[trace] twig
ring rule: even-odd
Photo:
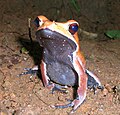
[[[28,18],[28,26],[29,36],[31,43],[32,46],[33,42],[31,35],[31,28],[30,21],[31,23],[31,18]]]

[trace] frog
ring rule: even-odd
[[[98,89],[103,89],[103,86],[102,86],[100,81],[96,75],[86,68],[86,61],[80,46],[80,40],[78,36],[79,24],[78,22],[72,19],[65,22],[61,22],[53,21],[50,20],[46,17],[42,15],[39,16],[38,15],[34,21],[36,28],[36,38],[39,43],[40,47],[43,47],[42,58],[40,65],[41,74],[42,78],[43,85],[48,88],[53,92],[56,90],[63,92],[64,92],[66,88],[71,87],[76,87],[76,94],[75,99],[74,99],[67,104],[60,105],[58,104],[51,107],[58,108],[65,108],[72,107],[71,113],[72,113],[78,109],[81,104],[85,101],[87,92],[87,89],[91,89],[95,91],[94,92]],[[37,70],[31,69],[29,71],[35,71]]]

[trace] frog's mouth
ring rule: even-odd
[[[64,52],[65,50],[69,50],[70,52],[74,52],[76,50],[77,46],[74,41],[73,41],[67,37],[59,33],[46,28],[47,29],[42,29],[37,31],[36,33],[36,37],[40,45],[41,46],[52,51],[55,51],[53,50]]]

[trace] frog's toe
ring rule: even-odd
[[[67,86],[62,86],[58,84],[55,84],[51,91],[52,91],[53,94],[55,91],[59,91],[63,93],[68,93]]]
[[[99,89],[103,90],[104,87],[101,85],[101,83],[95,74],[94,75],[91,71],[87,70],[86,69],[86,73],[88,77],[87,85],[88,89],[90,89],[94,91],[94,94],[96,90]]]
[[[77,98],[72,101],[71,100],[67,100],[70,102],[68,104],[62,105],[56,105],[50,107],[61,109],[65,108],[72,107],[72,111],[69,113],[74,113],[78,108],[84,101],[85,99],[85,95],[79,95]]]
[[[69,113],[74,113],[77,109],[77,108],[84,102],[78,99],[74,99],[74,100],[67,104],[63,105],[57,105],[51,106],[52,108],[65,109],[63,108],[73,107],[72,111]]]
[[[17,77],[19,77],[23,75],[27,75],[28,74],[33,75],[37,74],[38,70],[38,66],[36,66],[32,68],[24,68],[25,72],[20,73],[22,74],[17,75]]]
[[[64,105],[54,105],[50,106],[53,108],[60,109],[69,108],[67,107],[72,107],[74,105],[71,103]]]
[[[97,83],[95,84],[90,85],[89,84],[88,89],[93,90],[94,94],[95,94],[97,89],[99,89],[103,90],[104,88],[104,87],[97,84]]]

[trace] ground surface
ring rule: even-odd
[[[1,103],[0,107],[2,111],[3,112],[7,114],[8,113],[19,115],[28,115],[29,113],[37,115],[38,114],[43,114],[41,115],[47,114],[52,115],[53,113],[56,115],[66,115],[71,109],[71,108],[60,110],[62,109],[53,109],[49,106],[58,103],[64,103],[67,101],[64,99],[72,99],[72,88],[69,89],[69,93],[67,94],[63,94],[58,92],[54,92],[56,93],[51,95],[49,90],[43,87],[42,81],[36,76],[32,77],[31,79],[29,75],[27,75],[20,77],[16,77],[19,73],[23,72],[23,68],[28,68],[33,66],[34,64],[33,59],[30,55],[26,54],[20,54],[19,52],[20,48],[19,50],[20,45],[16,42],[14,34],[9,33],[7,34],[2,34],[0,38],[2,44],[0,46],[0,53],[1,51],[0,58],[0,103]],[[87,67],[91,70],[98,75],[102,83],[105,87],[105,89],[103,92],[99,91],[95,96],[92,92],[88,91],[86,100],[82,106],[77,110],[75,114],[81,113],[83,115],[97,115],[95,114],[102,115],[119,115],[120,113],[120,79],[120,49],[119,40],[112,40],[99,42],[95,41],[94,41],[85,40],[81,41],[83,51],[87,60]],[[9,44],[4,45],[4,41],[6,37],[9,37]]]
[[[34,42],[32,48],[31,47],[29,37],[28,38],[27,22],[21,14],[21,13],[4,12],[10,9],[4,5],[5,9],[0,11],[5,13],[2,18],[3,19],[1,24],[0,33],[0,115],[66,115],[70,112],[71,108],[61,109],[52,109],[50,105],[67,103],[66,99],[73,99],[73,92],[72,87],[68,89],[69,93],[65,94],[58,92],[51,94],[48,89],[44,88],[42,82],[40,78],[36,76],[30,77],[30,75],[25,75],[21,77],[16,76],[25,70],[22,69],[32,67],[40,62],[40,58],[41,51],[39,46],[35,39],[35,29],[33,28],[32,35]],[[105,37],[103,33],[102,35],[96,39],[86,39],[82,38],[81,42],[81,48],[84,53],[87,63],[86,67],[88,68],[96,74],[97,74],[101,82],[105,88],[102,92],[98,91],[95,95],[90,91],[88,90],[86,99],[84,103],[78,109],[73,115],[120,115],[120,40],[102,39]],[[109,15],[110,17],[116,15],[115,19],[117,21],[113,24],[114,21],[109,21],[112,22],[98,25],[96,32],[100,31],[100,35],[103,32],[102,29],[115,27],[116,29],[120,29],[119,23],[119,19],[117,20],[116,10],[112,10],[113,15]],[[92,28],[92,26],[92,22],[88,21],[89,20],[85,21],[84,16],[80,17],[82,24],[82,28],[88,28],[90,31],[90,24]],[[21,54],[20,50],[24,47],[30,52],[28,53],[23,51]],[[116,4],[117,5],[113,4],[113,9],[114,9],[120,6]],[[111,10],[106,13],[110,14]],[[33,13],[32,15],[34,18],[35,16]],[[95,27],[93,28],[94,32],[95,32]],[[26,12],[30,12],[27,9]],[[95,23],[93,23],[93,26],[95,26]]]

